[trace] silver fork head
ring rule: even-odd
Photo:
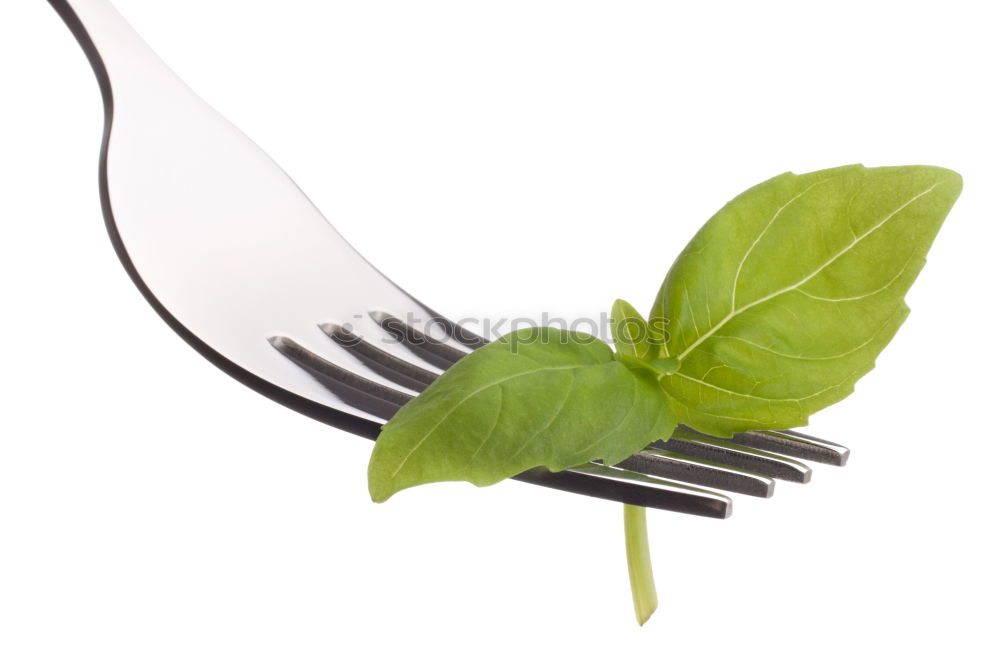
[[[246,136],[205,103],[171,72],[106,0],[50,0],[84,47],[98,78],[105,101],[106,121],[100,168],[101,201],[108,229],[122,262],[145,297],[178,333],[216,364],[250,386],[283,403],[337,426],[365,430],[365,413],[343,402],[274,353],[267,339],[287,335],[314,347],[329,342],[315,321],[355,322],[360,329],[378,329],[365,314],[372,304],[429,323],[434,314],[373,267],[333,228],[283,170]],[[326,352],[340,365],[364,376],[366,369],[354,356],[333,344]],[[431,324],[432,334],[445,335]]]

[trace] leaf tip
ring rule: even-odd
[[[369,462],[368,473],[368,490],[372,501],[379,504],[383,503],[401,489],[391,482],[391,478],[387,476],[384,470],[384,465],[378,456],[378,444]]]
[[[922,174],[924,178],[933,179],[933,188],[938,191],[936,194],[950,200],[951,205],[956,200],[962,191],[964,184],[963,177],[958,172],[944,167],[929,165],[922,165],[908,168],[913,172]]]
[[[946,186],[954,193],[954,198],[957,198],[962,192],[964,185],[964,179],[959,173],[949,169],[941,168],[942,174],[944,178]]]
[[[387,488],[382,484],[377,482],[373,482],[370,478],[369,483],[369,494],[373,502],[379,504],[383,503],[391,497],[395,492]]]

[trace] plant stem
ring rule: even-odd
[[[645,507],[624,504],[624,519],[626,554],[631,588],[636,618],[641,627],[655,611],[657,607],[657,597],[653,575],[648,540]]]

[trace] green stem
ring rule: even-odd
[[[648,540],[645,507],[624,504],[624,518],[626,553],[631,588],[636,618],[641,627],[655,611],[657,607],[657,597],[653,575]]]

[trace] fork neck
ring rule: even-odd
[[[108,0],[47,0],[76,38],[91,64],[100,86],[106,109],[110,115],[114,90],[131,82],[147,82],[152,78],[177,78]]]

